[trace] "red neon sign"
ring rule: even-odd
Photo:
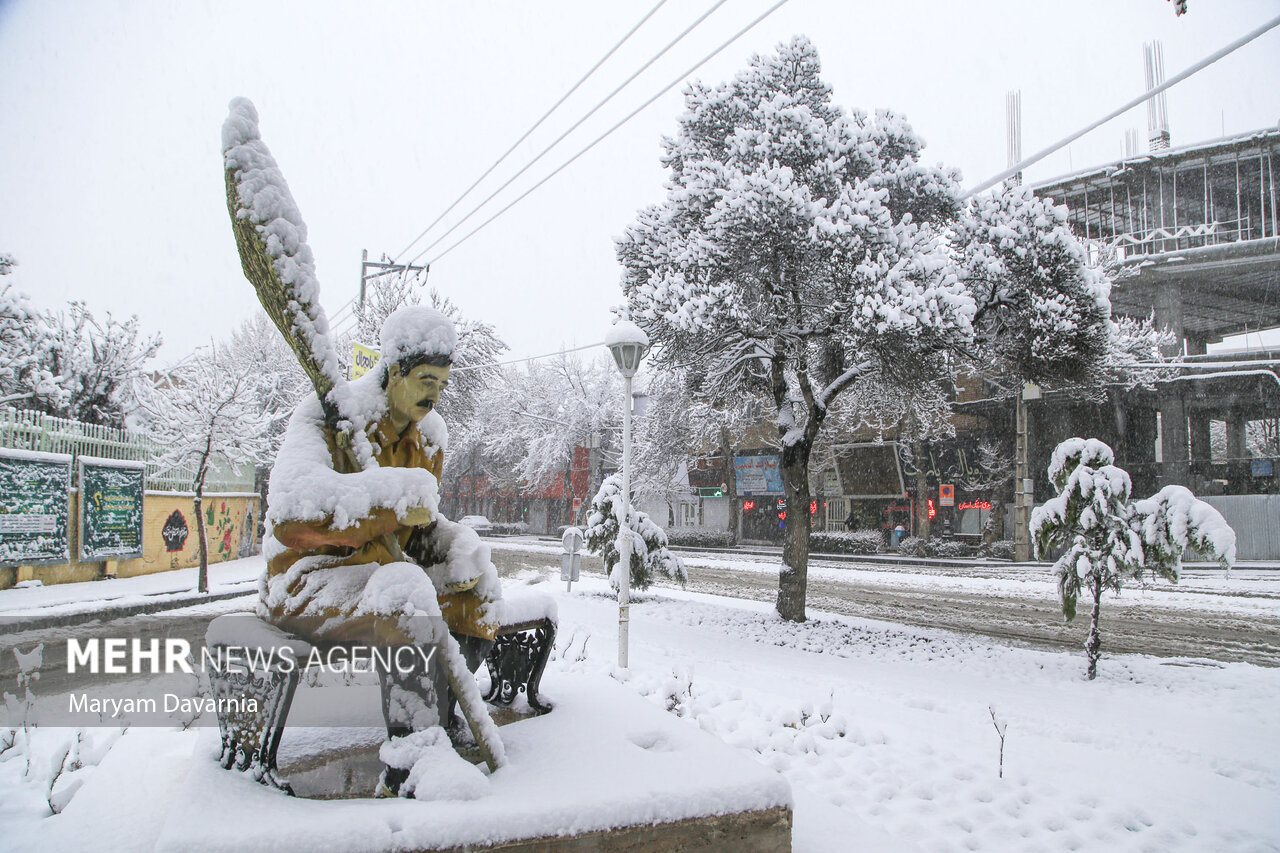
[[[817,511],[817,504],[816,500],[812,500],[810,504],[810,514],[815,515]]]
[[[778,514],[779,519],[785,521],[787,513],[783,511]]]
[[[755,508],[755,502],[753,501],[747,500],[743,502],[743,511],[749,511]]]
[[[986,510],[990,510],[992,506],[991,502],[980,500],[979,500],[961,502],[958,506],[959,510],[973,509]]]
[[[936,515],[936,511],[933,500],[931,498],[927,500],[927,517],[932,520]]]

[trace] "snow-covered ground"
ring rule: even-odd
[[[616,608],[603,581],[590,576],[566,593],[562,583],[532,569],[506,581],[509,588],[527,584],[556,598],[561,619],[556,654],[543,681],[543,693],[555,700],[557,677],[576,672],[619,677],[636,692],[784,776],[793,787],[796,815],[794,842],[796,851],[915,850],[1280,851],[1280,728],[1273,719],[1280,702],[1280,670],[1243,664],[1117,655],[1103,658],[1096,682],[1083,680],[1084,655],[1010,647],[949,633],[815,613],[802,625],[781,622],[765,604],[665,589],[642,594],[632,608],[630,673],[616,674]],[[29,777],[25,755],[0,761],[0,850],[23,850],[49,812],[43,782],[72,732],[37,731]],[[1277,605],[1272,596],[1220,596],[1206,589],[1202,597],[1245,614]],[[90,766],[111,743],[108,730],[90,731],[81,750]],[[997,584],[1020,582],[1012,579],[973,580],[897,574],[902,583]],[[148,833],[103,825],[102,838],[144,838]],[[993,715],[1006,726],[1003,776]],[[227,576],[249,574],[253,560],[227,565]],[[1202,596],[1180,592],[1177,604],[1185,608]],[[1274,592],[1275,581],[1256,581]]]

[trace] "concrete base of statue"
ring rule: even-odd
[[[791,849],[791,790],[783,778],[686,721],[662,710],[608,677],[557,673],[548,695],[556,709],[543,717],[509,717],[501,728],[508,764],[485,779],[474,799],[372,799],[371,793],[382,765],[376,754],[383,734],[376,724],[348,728],[289,726],[280,749],[280,770],[299,796],[289,797],[217,765],[217,731],[183,732],[152,730],[126,736],[115,746],[56,823],[59,837],[94,839],[94,815],[132,809],[134,832],[132,849],[162,851],[370,851],[540,851],[745,851],[749,853],[785,853]]]

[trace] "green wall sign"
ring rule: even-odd
[[[80,520],[80,538],[79,559],[83,562],[137,558],[142,556],[143,507],[145,478],[145,463],[85,457],[79,457]]]
[[[72,458],[67,455],[8,449],[0,449],[0,566],[30,565],[69,562],[69,504]]]

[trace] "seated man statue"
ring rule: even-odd
[[[264,550],[269,561],[260,593],[259,612],[267,621],[317,644],[433,647],[444,640],[433,601],[472,671],[482,662],[498,631],[496,605],[502,595],[487,545],[470,529],[443,518],[436,512],[447,430],[435,407],[449,377],[456,337],[452,323],[440,312],[421,306],[407,306],[388,316],[381,331],[382,359],[372,371],[347,385],[344,413],[356,413],[368,425],[353,438],[326,427],[319,399],[310,396],[295,409],[271,476]],[[430,663],[411,675],[381,671],[383,710],[390,738],[442,724],[456,741],[470,736],[453,715],[454,705],[441,654],[412,656]],[[387,768],[379,793],[394,793],[409,771]],[[361,451],[377,463],[355,463]]]

